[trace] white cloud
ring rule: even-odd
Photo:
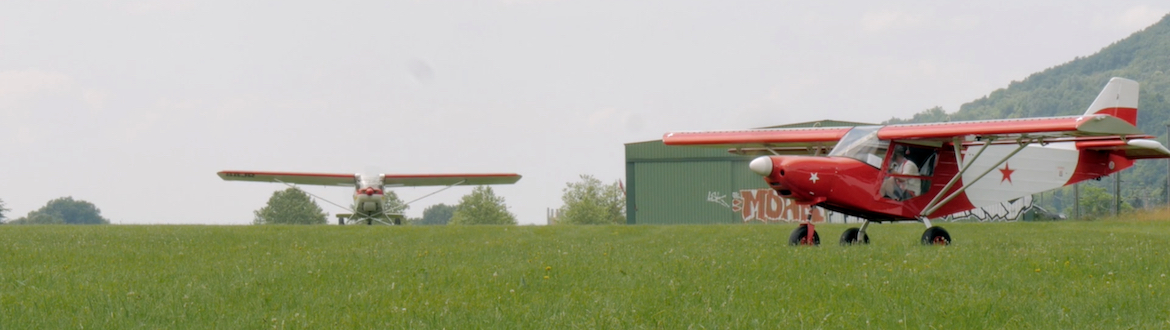
[[[1167,9],[1155,8],[1148,5],[1139,5],[1130,8],[1122,12],[1106,16],[1095,17],[1091,23],[1094,28],[1109,30],[1131,31],[1135,32],[1151,25],[1158,21],[1167,14]]]
[[[89,106],[91,110],[99,111],[103,110],[108,99],[108,94],[102,91],[86,89],[82,91],[82,100]]]
[[[68,91],[72,85],[72,80],[69,76],[59,73],[42,71],[34,69],[26,69],[15,71],[0,71],[0,109],[6,109],[17,105],[23,102],[40,97],[52,96]]]
[[[184,11],[194,7],[195,0],[146,0],[144,1],[134,1],[126,4],[121,8],[129,14],[139,15],[159,13],[175,13]]]
[[[507,6],[518,5],[522,5],[537,4],[559,2],[563,0],[499,0],[498,3]]]
[[[885,31],[912,28],[922,25],[927,20],[923,16],[900,11],[886,10],[864,13],[861,18],[861,25],[863,30],[867,32],[881,32]]]
[[[947,23],[948,27],[954,30],[958,30],[962,31],[978,29],[981,24],[981,21],[979,17],[975,16],[956,16],[950,18]]]
[[[1151,25],[1159,20],[1166,14],[1166,10],[1153,8],[1146,5],[1141,5],[1129,9],[1120,16],[1118,22],[1121,28],[1125,30],[1137,31]]]
[[[617,117],[617,110],[613,108],[606,108],[595,111],[588,116],[587,122],[590,127],[597,127],[598,125],[602,125],[611,124],[611,118]]]

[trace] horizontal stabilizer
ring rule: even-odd
[[[1149,139],[1132,139],[1127,141],[1123,140],[1089,141],[1077,142],[1077,148],[1081,150],[1102,151],[1120,151],[1124,152],[1124,157],[1131,159],[1170,158],[1170,150],[1157,141]]]
[[[1160,142],[1148,139],[1135,139],[1127,141],[1127,145],[1132,148],[1127,149],[1127,158],[1170,158],[1170,151],[1163,145]],[[1137,156],[1141,156],[1146,155],[1143,157],[1134,157]]]

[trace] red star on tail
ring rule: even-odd
[[[1006,163],[1005,162],[1005,167],[998,170],[1001,172],[1003,176],[1001,180],[1001,183],[1006,180],[1007,182],[1012,183],[1011,174],[1016,171],[1012,169],[1010,169],[1010,164]]]

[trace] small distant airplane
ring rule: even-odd
[[[932,225],[930,219],[992,205],[1087,180],[1100,178],[1130,167],[1136,159],[1169,158],[1170,150],[1137,128],[1139,86],[1136,81],[1113,77],[1083,115],[1075,116],[874,126],[666,133],[663,140],[666,145],[726,147],[731,153],[763,155],[749,162],[749,169],[760,175],[778,195],[804,205],[810,205],[866,219],[860,227],[847,229],[840,238],[841,244],[869,243],[866,230],[871,222],[898,221],[920,221],[928,227],[921,237],[923,244],[950,244],[952,238],[943,228]],[[805,220],[788,238],[791,245],[817,245],[821,239],[812,224]]]
[[[287,185],[300,184],[331,186],[350,186],[355,187],[353,199],[352,214],[338,214],[338,224],[343,226],[347,222],[355,223],[364,221],[367,225],[371,225],[376,221],[386,224],[401,225],[403,217],[399,210],[386,210],[383,189],[393,187],[448,186],[441,190],[460,185],[481,185],[512,184],[520,180],[521,176],[513,173],[491,174],[428,174],[394,175],[333,174],[241,171],[222,171],[217,173],[223,180],[234,181],[279,182]],[[318,198],[342,208],[348,208],[313,195]],[[422,197],[429,196],[437,191]]]

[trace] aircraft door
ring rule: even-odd
[[[932,147],[898,143],[894,142],[883,168],[885,175],[881,189],[883,198],[901,201],[922,196],[928,193],[931,187],[931,181],[938,159],[938,149]]]

